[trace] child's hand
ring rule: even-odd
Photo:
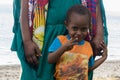
[[[38,59],[41,55],[41,52],[38,47],[35,43],[31,41],[26,41],[28,42],[24,42],[24,47],[25,57],[27,61],[31,66],[36,67],[37,67],[39,62],[38,63]]]
[[[104,42],[103,40],[100,44],[100,48],[103,50],[101,50],[102,54],[102,57],[107,58],[107,47],[105,43]]]
[[[102,41],[99,46],[101,48],[102,56],[101,58],[95,60],[95,62],[93,66],[89,68],[89,71],[91,71],[95,69],[103,63],[107,58],[107,47],[104,42],[105,41]]]
[[[67,42],[63,45],[63,46],[66,52],[67,51],[72,49],[74,45],[78,44],[78,42],[75,42],[79,39],[78,38],[72,39],[72,38]]]

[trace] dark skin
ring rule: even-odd
[[[38,61],[39,56],[40,58],[41,53],[40,49],[38,47],[32,40],[32,39],[29,28],[28,21],[28,0],[24,1],[26,0],[21,0],[21,18],[20,16],[21,26],[22,36],[23,40],[24,50],[26,60],[31,66],[36,67],[37,67],[39,62]]]
[[[101,50],[100,43],[102,40],[103,42],[103,26],[101,17],[100,4],[100,0],[97,0],[96,11],[96,18],[97,22],[96,20],[97,24],[97,29],[96,34],[93,38],[91,42],[92,48],[93,46],[94,56],[99,55],[101,54],[99,54]]]
[[[89,28],[88,15],[82,15],[75,13],[72,14],[72,20],[71,18],[70,22],[66,22],[65,20],[65,23],[67,27],[67,29],[71,38],[69,41],[64,44],[57,50],[55,52],[49,53],[48,58],[48,62],[52,64],[52,63],[56,63],[64,52],[67,51],[71,50],[75,44],[76,45],[77,45],[79,41],[83,40],[87,35],[87,32]],[[94,70],[96,68],[106,60],[107,56],[107,48],[103,41],[101,41],[100,44],[100,46],[99,46],[103,51],[102,57],[96,60],[94,65],[88,69],[90,70],[88,71]]]
[[[99,66],[107,59],[107,54],[108,56],[107,51],[108,53],[107,48],[107,47],[104,42],[103,40],[100,44],[100,47],[103,51],[101,56],[102,57],[96,60],[95,61],[94,66],[90,67],[89,70],[90,71],[94,70],[95,69]]]

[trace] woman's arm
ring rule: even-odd
[[[97,53],[93,55],[99,55],[100,51],[101,50],[99,46],[101,41],[102,41],[104,37],[102,36],[104,35],[103,30],[104,32],[103,28],[102,17],[101,13],[100,0],[97,0],[96,11],[96,20],[97,24],[96,28],[97,26],[96,34],[93,38],[92,43],[91,41],[94,53]]]
[[[100,0],[97,0],[96,10],[96,14],[97,26],[96,37],[98,34],[100,38],[103,39],[103,28],[102,17],[101,13]]]
[[[29,28],[28,12],[28,1],[30,0],[21,0],[21,14],[20,19],[21,29],[23,41],[24,49],[25,57],[28,63],[34,66],[38,65],[38,62],[37,58],[38,58],[41,53],[38,47],[32,40],[32,39]],[[38,56],[36,56],[37,54]]]
[[[29,29],[29,25],[28,14],[28,1],[30,0],[21,0],[21,17],[20,15],[21,28],[22,34],[23,42],[31,41],[32,40]]]

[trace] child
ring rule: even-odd
[[[107,48],[103,41],[99,46],[100,46],[103,52],[102,57],[98,59],[94,62],[93,56],[93,52],[90,43],[84,40],[87,35],[91,22],[91,18],[89,10],[85,7],[81,5],[75,5],[68,10],[66,19],[65,24],[69,34],[65,36],[63,35],[58,36],[54,41],[50,47],[49,49],[48,62],[52,64],[55,63],[56,63],[56,71],[54,75],[56,79],[57,80],[88,80],[88,68],[89,66],[89,70],[93,70],[106,60],[107,56]]]

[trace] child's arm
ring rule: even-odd
[[[32,65],[38,65],[38,59],[37,61],[38,56],[35,55],[40,55],[40,51],[38,47],[32,40],[32,39],[29,28],[28,13],[28,0],[21,0],[21,12],[20,16],[21,14],[20,18],[20,22],[21,26],[19,27],[21,27],[21,31],[22,35],[23,43],[24,48],[25,58],[28,63]]]
[[[89,72],[90,71],[95,69],[103,63],[107,58],[107,46],[103,43],[105,42],[101,42],[101,45],[100,46],[103,51],[102,57],[96,60],[95,61],[94,65],[93,66],[89,68]]]
[[[74,40],[72,39],[71,39],[67,42],[54,52],[50,53],[49,52],[48,58],[48,62],[51,63],[56,63],[64,52],[72,49],[75,44],[78,44],[76,43],[78,42],[74,43],[75,42],[75,38]]]

